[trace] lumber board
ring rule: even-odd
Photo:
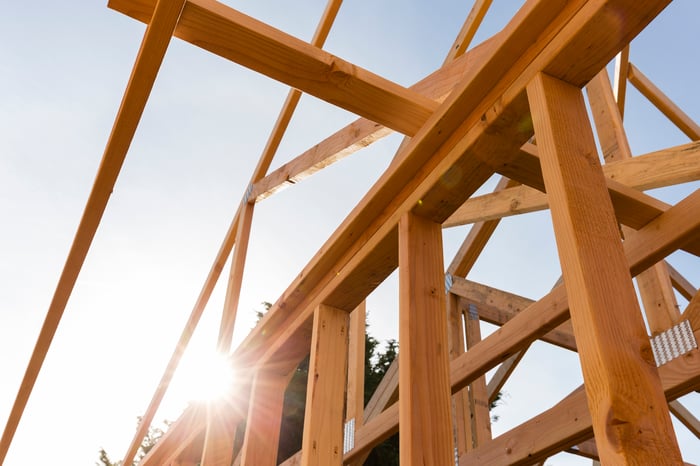
[[[346,391],[346,407],[345,418],[347,422],[351,419],[355,419],[355,429],[359,428],[362,424],[364,420],[364,392],[365,370],[365,351],[366,329],[366,303],[364,300],[350,315],[348,361],[348,365]]]
[[[54,336],[110,197],[149,96],[184,4],[184,0],[159,1],[154,6],[153,23],[147,27],[101,161],[83,213],[37,340],[0,440],[0,465],[3,463]],[[138,432],[143,434],[138,441],[131,445],[129,451],[135,452],[148,427],[139,426]]]
[[[220,353],[225,354],[229,353],[234,329],[243,278],[244,270],[254,211],[254,206],[244,202],[240,207],[237,225],[238,229],[236,233],[235,245],[226,291],[225,300],[220,324],[217,345],[217,349]]]
[[[251,198],[258,202],[283,189],[299,182],[326,167],[393,133],[391,129],[365,118],[359,118],[272,172],[259,181],[253,184]],[[441,103],[456,84],[462,80],[467,70],[477,62],[483,59],[493,46],[494,37],[480,44],[468,53],[445,65],[409,88]]]
[[[626,95],[630,48],[629,44],[624,47],[616,57],[614,66],[613,87],[615,99],[621,118],[624,118]]]
[[[564,278],[569,294],[569,305],[596,439],[602,462],[614,464],[661,464],[665,461],[680,462],[681,457],[652,355],[651,348],[621,244],[618,227],[597,152],[581,89],[543,73],[536,76],[527,89],[549,198],[551,215]]]
[[[535,301],[525,298],[472,281],[455,278],[450,291],[461,297],[466,305],[472,304],[476,305],[479,311],[479,317],[486,322],[495,325],[502,326],[520,312],[534,303]],[[568,350],[576,351],[576,344],[571,323],[567,320],[540,337],[541,340]]]
[[[455,448],[458,455],[473,447],[473,428],[471,418],[469,398],[469,387],[467,387],[452,395],[452,402],[455,442]],[[449,344],[449,353],[450,361],[464,353],[466,348],[464,317],[458,296],[448,292],[447,297],[448,332]]]
[[[606,177],[632,188],[645,190],[669,186],[677,184],[700,180],[700,141],[686,144],[638,156],[628,160],[609,163],[603,167]],[[443,227],[450,227],[502,218],[507,216],[528,213],[546,209],[549,207],[546,194],[528,186],[517,186],[469,199],[444,222]]]
[[[321,304],[314,313],[314,328],[311,345],[311,355],[309,365],[301,461],[304,466],[325,466],[342,465],[343,455],[343,432],[344,402],[348,349],[348,335],[349,317],[346,311]]]
[[[401,159],[390,168],[275,304],[264,320],[241,345],[238,355],[241,359],[252,359],[264,364],[282,348],[288,349],[298,346],[290,341],[309,324],[309,311],[315,303],[335,293],[348,301],[346,307],[352,308],[393,270],[396,264],[390,248],[395,247],[395,225],[400,214],[415,206],[418,200],[423,200],[421,207],[428,209],[438,205],[450,212],[464,201],[491,171],[485,168],[468,149],[489,128],[506,131],[527,114],[522,97],[528,78],[520,76],[526,69],[529,77],[553,60],[566,62],[570,73],[580,76],[582,83],[591,78],[594,73],[606,63],[623,44],[643,28],[664,6],[663,2],[635,4],[612,2],[610,6],[631,11],[630,18],[620,36],[600,46],[585,64],[572,59],[577,50],[568,49],[573,55],[559,54],[562,41],[551,41],[582,5],[575,3],[535,3],[527,4],[504,30],[496,50],[482,66],[471,69],[471,74],[445,102],[422,133],[414,138]],[[592,11],[586,10],[571,31],[565,32],[567,44],[574,35],[580,51],[587,47],[586,37],[591,37],[591,28],[607,24],[610,10],[597,3]],[[442,180],[444,175],[459,159],[458,172],[472,175],[461,180],[447,196],[454,204],[423,196]],[[436,150],[459,125],[464,125],[444,150]],[[481,117],[497,100],[500,104],[484,124]],[[364,266],[365,274],[362,281],[350,280],[356,278],[352,272]],[[516,100],[521,105],[508,107],[508,112],[497,110]],[[486,154],[503,157],[497,146]],[[522,142],[516,137],[519,147],[531,134],[524,134]],[[424,167],[421,177],[416,177],[419,167]],[[478,178],[474,177],[475,172],[484,173]]]
[[[669,270],[669,275],[672,283],[674,287],[686,300],[690,301],[697,292],[697,289],[677,270],[673,267],[670,263],[666,262],[667,269]]]
[[[459,460],[460,466],[475,464],[504,465],[528,465],[577,443],[585,441],[592,437],[592,420],[587,407],[584,389],[580,387],[553,407],[519,426],[501,435],[485,446],[462,456]],[[673,400],[700,386],[700,351],[696,350],[659,368],[660,377],[662,381],[666,399]],[[683,464],[680,459],[672,464]],[[660,464],[669,464],[667,461]]]
[[[407,135],[413,135],[438,106],[435,102],[417,93],[324,51],[316,47],[213,0],[187,0],[174,35],[179,38],[271,78]],[[150,21],[154,0],[110,0],[107,6],[145,23]]]
[[[401,446],[400,461],[403,465],[448,464],[454,459],[449,372],[449,355],[444,280],[442,236],[440,224],[407,212],[399,221],[399,340],[401,344],[399,374],[399,415],[401,426],[399,433]]]
[[[629,62],[628,75],[629,82],[686,135],[692,140],[695,141],[700,139],[700,126],[689,116],[684,112],[647,77],[633,64]]]
[[[700,420],[691,413],[682,403],[677,400],[669,402],[669,409],[680,422],[694,435],[700,440]]]
[[[568,319],[568,301],[564,286],[560,283],[551,292],[519,313],[498,332],[492,334],[450,363],[452,392],[456,393],[478,377],[519,351],[550,330]],[[639,265],[647,261],[656,262],[665,255],[669,254],[676,240],[654,225],[646,227],[657,237],[652,241],[656,247],[645,249],[634,243],[642,243],[645,239],[633,238],[625,245],[625,252],[632,274],[639,273]],[[700,381],[700,374],[690,375],[700,370],[700,355],[691,353],[692,361],[682,358],[673,361],[662,369],[662,374],[674,388],[666,393],[671,399],[695,389]],[[380,419],[367,424],[368,430],[359,429],[357,438],[361,438],[363,443],[347,454],[345,458],[357,458],[361,451],[366,452],[374,446],[396,432],[398,428],[398,403],[394,403],[391,407],[382,412]],[[682,230],[692,228],[685,224],[678,224],[663,222],[661,228],[671,230],[678,229]],[[691,318],[695,332],[700,336],[700,306],[696,306],[696,317]],[[575,440],[564,441],[560,449],[575,444]],[[681,366],[677,369],[670,370],[669,367]],[[700,215],[700,208],[693,214]],[[584,411],[588,412],[584,399]],[[556,416],[564,416],[564,410]],[[700,303],[700,295],[696,301]]]
[[[469,390],[469,406],[471,414],[472,434],[473,447],[477,447],[487,442],[492,438],[490,413],[485,374],[470,383]],[[477,307],[475,305],[473,310],[471,305],[464,307],[465,336],[468,350],[481,341],[481,336],[479,316]]]

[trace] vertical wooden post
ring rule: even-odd
[[[492,439],[489,406],[489,400],[485,376],[481,376],[469,385],[469,401],[472,418],[473,443],[475,447],[482,445]],[[480,321],[478,311],[474,305],[470,304],[468,308],[463,311],[465,315],[465,332],[468,350],[481,341]]]
[[[527,87],[531,110],[561,263],[568,294],[571,317],[577,342],[597,446],[603,463],[619,465],[646,464],[682,464],[681,456],[674,435],[669,413],[620,240],[619,232],[580,89],[541,73]]]
[[[464,388],[452,396],[452,401],[454,409],[454,418],[456,439],[455,448],[456,446],[458,457],[473,448],[473,440],[471,416],[469,409],[469,387]],[[447,307],[449,326],[449,334],[450,360],[455,359],[465,352],[465,339],[464,332],[463,315],[461,311],[460,298],[452,293],[447,293]]]
[[[365,341],[366,303],[364,300],[350,315],[348,363],[347,380],[347,395],[345,419],[348,420],[355,419],[355,431],[364,423],[364,395],[365,363]]]
[[[289,377],[260,370],[254,377],[251,394],[244,438],[241,454],[241,465],[246,466],[272,466],[276,465],[285,390],[289,381]]]
[[[431,465],[440,466],[454,464],[453,436],[450,403],[449,354],[445,301],[442,239],[441,225],[408,212],[399,220],[399,302],[400,310],[399,333],[400,353],[399,375],[400,461],[403,466]]]
[[[325,305],[320,305],[315,311],[314,316],[311,352],[310,356],[301,462],[302,466],[341,466],[343,458],[343,409],[346,375],[348,347],[348,327],[349,321],[348,312]]]

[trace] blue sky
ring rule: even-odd
[[[180,41],[173,40],[125,164],[6,461],[7,466],[28,466],[49,460],[55,464],[93,464],[102,445],[115,457],[122,456],[199,292],[287,92],[286,87]],[[0,2],[0,99],[0,258],[0,421],[4,425],[75,232],[144,30],[144,25],[106,8],[103,2]],[[235,339],[239,341],[251,326],[261,301],[275,301],[389,163],[400,138],[394,135],[257,205]],[[343,5],[325,49],[402,85],[410,85],[439,66],[469,9],[469,2],[355,1]],[[547,292],[560,274],[547,211],[504,220],[469,278],[535,299]],[[700,120],[700,96],[697,92],[700,3],[677,0],[633,43],[631,60],[696,120]],[[575,356],[539,343],[533,347],[507,387],[494,432],[498,434],[553,404],[581,382]],[[301,153],[355,117],[305,95],[272,168]],[[633,152],[639,154],[687,142],[685,137],[630,88],[626,124]],[[298,37],[309,40],[326,3],[319,1],[278,1],[225,2]],[[381,341],[396,336],[396,281],[394,275],[369,298],[370,332]],[[218,287],[192,344],[193,357],[214,348],[223,291]],[[500,29],[520,3],[496,1],[476,41]],[[188,395],[184,376],[155,419],[175,419]],[[700,282],[697,260],[681,253],[672,256],[673,263],[698,287]],[[677,427],[686,461],[700,462],[700,447],[684,428]],[[445,230],[445,254],[449,262],[468,229],[463,227]],[[697,182],[675,189],[652,192],[671,203],[700,186]],[[568,455],[548,460],[551,465],[589,464]],[[693,394],[683,400],[700,415],[700,395]]]

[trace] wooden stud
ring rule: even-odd
[[[243,444],[240,455],[240,461],[243,466],[276,466],[285,390],[289,381],[289,377],[280,376],[276,374],[260,371],[254,376]]]
[[[210,0],[188,0],[187,6],[173,35],[295,88],[408,135],[413,135],[438,106],[434,101],[404,87],[330,54],[310,44],[245,15],[226,5]],[[144,22],[149,22],[153,4],[152,0],[110,0],[108,6]]]
[[[493,0],[475,0],[469,13],[455,41],[454,45],[450,50],[443,64],[443,66],[451,62],[466,52],[473,39]]]
[[[244,269],[251,229],[254,210],[254,204],[243,203],[239,211],[238,230],[236,234],[235,247],[229,276],[227,284],[227,289],[219,332],[217,347],[218,351],[225,354],[230,350],[231,342],[233,334],[240,295]]]
[[[347,386],[346,412],[345,415],[346,422],[353,418],[355,421],[355,427],[356,431],[364,423],[364,390],[365,370],[366,308],[366,302],[363,301],[350,315]]]
[[[682,275],[673,267],[670,263],[666,262],[666,266],[669,272],[669,274],[673,287],[686,299],[690,301],[697,292],[698,290]]]
[[[442,465],[450,464],[454,459],[450,398],[448,339],[445,302],[441,228],[438,224],[409,213],[404,215],[399,223],[399,304],[400,308],[399,339],[401,343],[400,360],[399,407],[401,423],[400,436],[401,451],[400,456],[401,464],[410,466],[427,464]]]
[[[572,321],[576,337],[596,439],[602,460],[614,464],[662,463],[669,461],[682,462],[651,351],[620,241],[617,226],[602,170],[599,163],[582,96],[578,88],[540,73],[527,87],[542,165],[564,277],[569,294]]]
[[[700,421],[680,402],[677,400],[669,401],[669,409],[680,422],[694,435],[700,440]]]
[[[695,141],[700,139],[700,126],[689,116],[685,113],[669,98],[657,87],[636,67],[631,63],[629,63],[628,78],[631,84],[655,106],[685,134],[692,140]]]
[[[346,311],[321,304],[315,311],[307,391],[301,463],[304,466],[324,466],[343,465],[343,422],[344,412],[343,408],[348,352],[348,333],[349,317]]]
[[[476,448],[492,439],[488,395],[485,376],[481,376],[469,385],[469,402],[470,406],[473,438],[473,444]],[[467,306],[463,309],[466,341],[468,350],[472,348],[481,341],[480,321],[477,307],[472,304]]]
[[[630,45],[627,45],[619,52],[615,60],[614,85],[614,96],[619,112],[621,118],[624,118],[624,114],[626,97],[627,80],[629,64]]]
[[[458,456],[473,448],[473,428],[471,420],[469,396],[469,388],[467,387],[452,395],[452,403],[454,411],[454,428],[456,439],[456,446]],[[450,360],[455,359],[465,352],[466,348],[464,318],[460,303],[459,297],[450,292],[447,295],[447,313],[448,313]]]
[[[604,174],[609,178],[635,189],[645,190],[663,187],[681,183],[700,180],[700,141],[641,155],[625,161],[612,162],[603,166]],[[528,186],[516,186],[469,199],[443,223],[443,227],[450,227],[502,218],[503,217],[542,210],[548,208],[548,204],[546,194]]]

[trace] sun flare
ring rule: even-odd
[[[235,371],[230,362],[224,355],[213,352],[203,354],[199,354],[183,360],[180,382],[183,395],[190,401],[212,401],[223,398],[232,391],[235,380]]]

